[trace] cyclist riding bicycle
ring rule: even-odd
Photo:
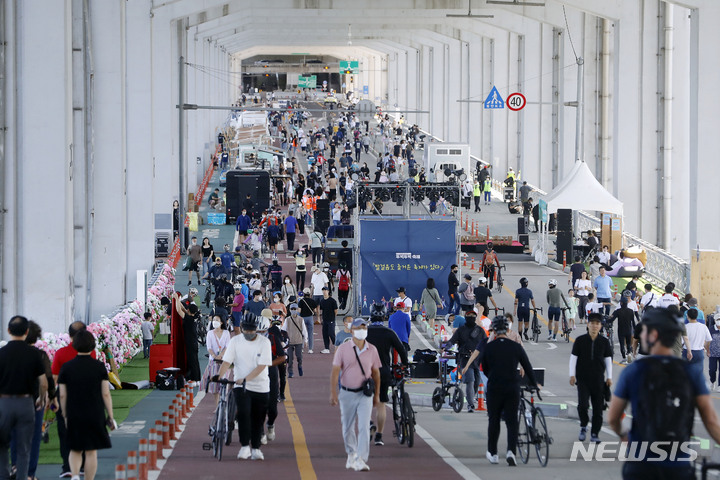
[[[496,253],[494,251],[492,242],[488,242],[486,246],[486,250],[483,255],[481,262],[483,266],[483,276],[488,279],[488,286],[491,290],[493,288],[493,284],[495,272],[495,266],[500,267],[500,263]]]
[[[520,399],[520,377],[517,372],[518,365],[521,365],[528,380],[529,385],[539,387],[534,376],[533,370],[526,353],[521,345],[507,338],[507,319],[500,315],[493,318],[492,327],[496,336],[495,340],[485,345],[482,357],[482,365],[483,371],[488,378],[488,383],[486,391],[489,421],[488,426],[488,448],[485,457],[493,464],[498,464],[497,446],[500,430],[500,420],[503,415],[507,430],[507,441],[508,449],[506,457],[507,464],[515,467],[517,463],[515,457],[518,435],[518,407]]]
[[[402,365],[408,365],[408,357],[405,347],[395,332],[385,325],[385,321],[387,317],[385,307],[381,305],[373,304],[371,308],[371,324],[368,328],[367,341],[376,347],[381,362],[380,375],[380,395],[381,407],[376,409],[377,430],[374,439],[375,445],[384,445],[382,437],[387,410],[383,404],[389,401],[388,391],[391,385],[392,376],[390,367],[393,363],[393,350],[399,355]]]
[[[515,295],[514,310],[513,314],[517,318],[518,322],[517,330],[519,334],[522,333],[526,342],[529,338],[527,333],[530,325],[530,305],[531,303],[533,308],[536,308],[532,291],[528,287],[529,283],[527,278],[524,277],[519,280],[521,288],[516,290]],[[523,328],[523,322],[524,324],[524,331]]]
[[[475,408],[475,399],[479,386],[480,382],[479,359],[471,362],[469,360],[473,351],[479,343],[487,341],[487,335],[481,326],[476,323],[476,313],[471,310],[465,314],[465,324],[459,327],[443,348],[456,344],[458,345],[458,352],[457,359],[459,368],[463,368],[469,365],[467,372],[463,377],[463,382],[466,383],[466,396],[468,407],[468,413],[472,413]]]
[[[213,286],[217,289],[221,276],[228,273],[222,264],[222,261],[220,257],[216,257],[214,264],[203,277],[203,280],[208,280],[212,282]]]
[[[549,306],[548,311],[548,341],[552,340],[557,342],[557,334],[560,323],[560,319],[562,311],[562,305],[569,309],[569,306],[564,294],[561,290],[557,288],[557,282],[555,279],[551,279],[548,283],[549,288],[546,293],[546,300]]]

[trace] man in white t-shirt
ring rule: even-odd
[[[673,287],[668,284],[665,288],[665,294],[660,297],[657,302],[657,308],[667,308],[671,305],[675,305],[679,307],[680,302],[678,298],[673,295]]]
[[[310,281],[313,291],[313,299],[318,303],[323,299],[323,295],[322,291],[323,287],[328,287],[329,283],[329,280],[327,276],[320,267],[316,266],[312,269],[313,273]]]
[[[689,342],[689,347],[692,353],[690,363],[699,371],[698,375],[703,375],[704,356],[709,356],[709,347],[712,337],[707,326],[703,323],[697,321],[698,315],[698,310],[694,309],[687,310],[688,323],[685,325]],[[687,352],[683,351],[683,358],[687,358]]]
[[[402,305],[400,309],[405,313],[410,314],[412,306],[412,300],[406,296],[405,289],[404,287],[400,287],[395,291],[398,293],[398,297],[396,297],[394,301],[394,305],[396,308],[400,305]]]
[[[269,402],[270,383],[268,371],[268,367],[272,364],[272,353],[269,339],[257,334],[257,317],[251,312],[245,312],[241,325],[243,334],[237,335],[230,340],[223,356],[223,363],[217,376],[212,379],[222,378],[233,364],[235,387],[233,392],[237,407],[238,430],[241,446],[237,459],[243,459],[264,460],[260,447],[264,421]]]
[[[642,311],[648,308],[656,308],[659,297],[659,295],[655,294],[652,290],[652,285],[648,283],[644,285],[645,292],[640,301],[640,307]]]
[[[606,245],[604,245],[601,252],[600,251],[597,255],[601,264],[608,265],[609,265],[610,259],[611,259],[611,255],[609,251],[609,247]]]

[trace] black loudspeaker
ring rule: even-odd
[[[564,231],[572,232],[573,230],[572,209],[558,209],[557,214],[557,232]]]
[[[247,212],[251,217],[256,219],[262,212],[270,207],[270,176],[269,172],[260,170],[232,170],[227,173],[226,182],[226,215],[228,223],[236,221],[237,217],[242,212],[242,207],[248,193],[254,205],[252,212]]]
[[[528,234],[528,218],[526,217],[521,217],[517,219],[518,221],[518,236]]]
[[[529,235],[527,234],[522,234],[518,236],[518,241],[524,246],[528,246],[529,244]]]
[[[557,251],[556,261],[560,264],[563,260],[563,253],[567,254],[565,258],[568,263],[572,263],[573,253],[573,236],[572,231],[558,231],[556,243]]]
[[[313,229],[320,231],[325,234],[330,224],[330,201],[327,199],[319,199],[316,201],[315,222],[315,228]]]

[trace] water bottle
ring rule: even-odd
[[[525,416],[526,422],[528,425],[532,425],[532,415],[529,409],[525,409]]]

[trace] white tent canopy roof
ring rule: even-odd
[[[557,187],[545,197],[549,214],[556,213],[558,209],[565,209],[606,212],[619,215],[623,215],[623,204],[606,190],[597,180],[584,161],[577,161],[572,169]]]

